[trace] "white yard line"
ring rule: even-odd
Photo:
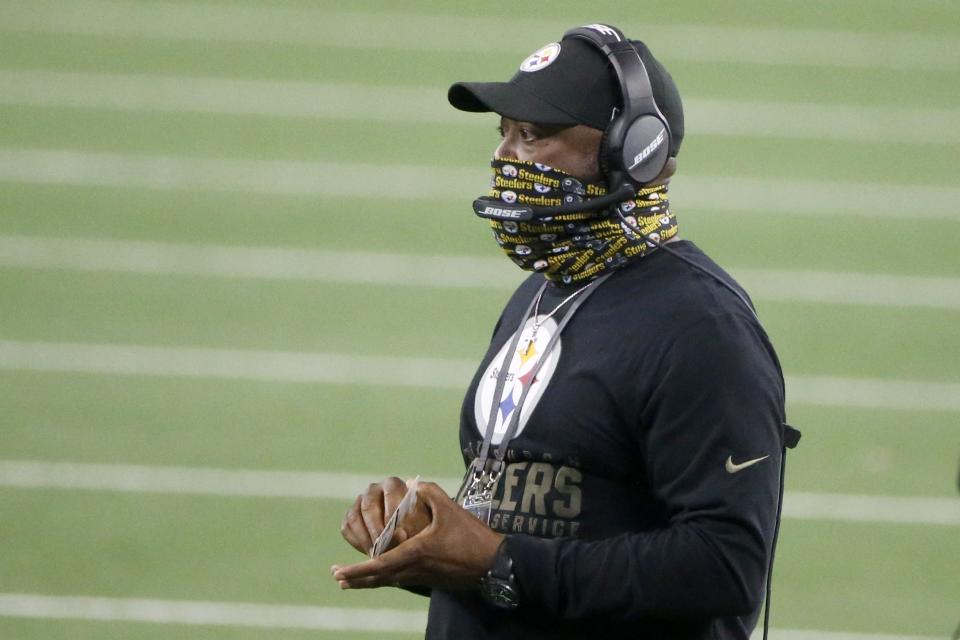
[[[688,99],[684,98],[684,109],[687,134],[699,135],[704,134],[733,137],[748,137],[839,140],[885,143],[952,145],[960,144],[960,112],[948,109],[918,108],[914,109],[855,105],[719,100],[721,99]]]
[[[323,282],[407,286],[510,289],[517,285],[524,274],[505,259],[496,257],[430,256],[368,252],[329,251],[260,247],[240,247],[83,239],[66,239],[31,236],[0,236],[0,267],[219,277],[261,279],[304,280]]]
[[[360,195],[405,200],[467,200],[487,190],[490,170],[482,168],[452,168],[422,165],[227,159],[64,150],[0,149],[0,182],[130,188],[219,191],[347,198]],[[770,215],[779,214],[791,215],[888,217],[909,221],[926,219],[960,221],[960,188],[796,180],[683,175],[673,179],[671,191],[674,201],[689,209]]]
[[[771,629],[770,639],[775,640],[947,640],[941,637],[905,635],[839,632],[791,629]],[[760,640],[762,636],[762,631],[758,629],[751,636],[752,640]]]
[[[366,120],[405,123],[410,122],[476,124],[492,127],[492,119],[472,117],[454,109],[447,104],[445,87],[422,88],[334,83],[152,75],[130,75],[84,72],[0,70],[0,104],[10,105],[95,108],[131,111],[178,112]]]
[[[500,257],[431,256],[369,252],[348,252],[300,249],[60,238],[36,236],[0,235],[0,267],[17,268],[257,279],[302,280],[323,282],[403,286],[510,289],[522,279],[522,272]],[[955,310],[960,308],[960,278],[906,276],[816,271],[766,270],[733,267],[729,269],[756,300],[912,307]]]
[[[349,500],[353,500],[369,483],[384,478],[384,474],[354,474],[341,472],[252,470],[208,468],[4,460],[0,460],[0,486],[13,487],[194,495]],[[449,492],[455,492],[460,483],[456,478],[424,478],[443,486]]]
[[[463,390],[473,376],[477,363],[469,360],[366,356],[326,353],[305,353],[242,349],[156,347],[132,345],[18,341],[0,340],[0,370],[20,370],[131,376],[161,376],[199,378],[255,380],[279,382],[378,385]],[[960,383],[848,378],[821,376],[787,376],[787,402],[792,405],[833,406],[875,409],[960,412]]]
[[[52,0],[7,0],[0,4],[0,29],[13,32],[69,34],[214,42],[259,43],[469,54],[490,53],[491,43],[520,57],[560,35],[572,25],[566,19],[516,18],[511,19],[388,12],[354,12],[317,9],[204,4],[130,3],[89,0],[81,4]],[[661,59],[699,62],[854,68],[860,69],[949,70],[960,68],[957,37],[893,30],[883,33],[822,29],[652,24],[648,22],[628,21],[617,24],[627,32],[644,38]]]
[[[787,492],[784,499],[784,518],[860,522],[876,522],[913,524],[960,525],[960,498],[936,498],[827,494],[804,492]]]
[[[25,593],[0,593],[0,616],[40,619],[85,620],[214,626],[252,627],[278,629],[300,629],[390,633],[422,633],[426,625],[426,612],[383,609],[342,608],[247,603],[42,595]],[[771,629],[771,640],[935,640],[931,637],[878,634],[864,634],[809,630]]]
[[[151,112],[179,112],[362,120],[401,123],[451,123],[491,127],[491,119],[465,114],[448,107],[445,87],[418,88],[293,81],[250,80],[227,78],[22,70],[0,70],[0,104],[39,107],[72,107]],[[869,106],[765,102],[686,98],[684,104],[688,133],[741,137],[752,136],[948,145],[960,143],[960,112],[947,109],[916,108],[912,109]]]
[[[234,470],[224,469],[10,460],[0,460],[0,487],[81,490],[220,496],[352,500],[371,482],[383,477],[382,473],[361,474],[321,471]],[[790,519],[897,524],[914,524],[960,526],[960,498],[903,497],[801,492],[786,492],[783,515]],[[459,485],[459,478],[425,478],[439,484],[449,493],[454,493]]]
[[[0,593],[0,616],[53,619],[115,621],[214,626],[254,627],[276,629],[300,629],[392,633],[421,633],[426,625],[426,612],[379,609],[343,608],[226,602],[184,601],[147,599],[49,596],[34,594]]]
[[[76,151],[58,151],[23,149],[0,149],[0,181],[128,188],[228,191],[232,192],[335,197],[386,197],[394,199],[457,199],[468,201],[489,187],[489,168],[463,169],[421,165],[387,165],[337,162],[227,159]]]
[[[205,277],[286,280],[401,286],[510,289],[522,279],[522,273],[505,260],[496,257],[430,256],[402,254],[166,243],[11,235],[0,237],[0,267],[34,269],[199,276]],[[794,271],[783,269],[753,269],[732,267],[728,270],[744,285],[754,299],[788,302],[814,302],[942,309],[960,309],[960,278],[907,276],[823,271]]]
[[[428,358],[380,357],[321,353],[302,353],[255,350],[127,346],[120,345],[0,341],[0,370],[26,370],[108,374],[188,377],[309,383],[357,384],[429,388],[464,389],[473,376],[476,366],[474,362]]]
[[[858,408],[905,410],[960,411],[960,383],[902,380],[862,379],[832,376],[801,376],[794,375],[786,377],[788,404]]]
[[[879,274],[801,270],[746,269],[733,267],[730,271],[756,300],[791,302],[808,302],[950,309],[955,310],[960,309],[960,278],[907,276]]]

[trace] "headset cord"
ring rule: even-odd
[[[658,239],[653,239],[641,231],[638,226],[629,222],[617,206],[615,210],[622,223],[648,243],[664,251],[704,274],[730,291],[747,307],[753,316],[759,320],[756,310],[743,294],[713,271],[697,263],[664,244]],[[777,541],[779,533],[784,493],[786,448],[786,444],[782,450],[777,507],[775,526],[766,578],[765,591],[764,620],[763,640],[768,640],[769,621],[771,606],[773,565]]]
[[[782,447],[781,465],[779,483],[779,491],[775,526],[766,578],[765,596],[763,640],[767,640],[768,634],[772,595],[772,584],[774,560],[780,527],[784,493],[786,454],[786,446]]]
[[[615,210],[622,223],[628,227],[632,232],[639,236],[649,244],[663,250],[698,271],[706,275],[730,291],[746,306],[753,316],[759,320],[756,311],[753,306],[742,293],[718,275],[709,269],[697,263],[676,251],[672,248],[663,243],[658,239],[653,239],[649,236],[641,231],[638,226],[628,221],[622,212],[616,206]]]

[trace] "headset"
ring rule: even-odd
[[[637,50],[621,31],[609,25],[593,24],[567,31],[563,37],[583,40],[593,45],[606,55],[612,66],[619,85],[622,99],[622,108],[605,129],[600,152],[600,165],[608,180],[612,192],[626,185],[640,187],[653,181],[667,164],[673,145],[669,123],[656,104],[648,72]]]
[[[619,29],[605,24],[594,24],[565,31],[563,38],[576,38],[586,41],[606,55],[614,70],[622,97],[622,107],[614,116],[604,132],[599,153],[599,164],[608,181],[608,194],[588,201],[552,207],[537,207],[528,205],[497,203],[493,207],[489,200],[479,199],[474,202],[474,211],[480,217],[502,220],[523,221],[583,211],[599,210],[635,197],[638,190],[659,176],[669,160],[674,146],[669,124],[655,102],[648,73],[638,51]]]

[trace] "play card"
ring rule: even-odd
[[[383,530],[374,543],[370,553],[371,557],[376,557],[382,554],[389,546],[393,538],[394,533],[397,526],[416,504],[417,489],[420,477],[419,474],[413,481],[408,484],[408,491],[387,522]]]

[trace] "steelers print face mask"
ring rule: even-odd
[[[543,273],[546,278],[563,284],[584,283],[643,256],[656,249],[656,242],[663,242],[675,236],[678,230],[675,216],[670,212],[666,185],[640,189],[634,198],[604,210],[572,213],[528,221],[489,220],[495,241],[512,261],[525,270]],[[481,199],[493,203],[522,204],[542,207],[568,205],[605,195],[607,191],[605,184],[582,181],[562,171],[542,164],[494,157],[491,164],[494,173],[489,194]],[[648,242],[621,221],[617,207],[629,223],[654,242]]]

